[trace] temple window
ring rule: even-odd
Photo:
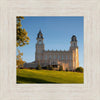
[[[58,59],[59,61],[60,57],[58,54]]]
[[[69,57],[70,61],[72,59],[70,55]]]
[[[64,58],[62,54],[62,56],[62,61]]]
[[[47,55],[45,55],[45,60],[47,60]]]
[[[67,61],[67,57],[66,55],[66,59]]]

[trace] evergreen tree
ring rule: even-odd
[[[61,65],[59,68],[59,71],[63,71],[63,67]]]
[[[66,71],[68,71],[68,68],[66,68]]]

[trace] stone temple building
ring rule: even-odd
[[[79,57],[78,52],[77,39],[75,35],[72,36],[70,44],[71,44],[69,50],[67,51],[64,50],[64,51],[59,50],[61,51],[55,50],[56,51],[52,50],[51,51],[49,50],[45,50],[45,46],[43,40],[44,40],[43,35],[41,31],[41,29],[37,35],[37,39],[36,37],[37,41],[36,46],[35,58],[35,61],[30,63],[26,63],[25,62],[24,67],[32,67],[36,68],[39,63],[41,66],[41,67],[45,67],[51,65],[57,70],[59,69],[59,66],[62,66],[64,71],[65,69],[66,71],[66,68],[69,70],[73,71],[74,70],[78,67],[79,67]]]

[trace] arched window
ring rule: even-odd
[[[56,55],[54,55],[54,59],[56,59]]]
[[[40,34],[39,37],[40,38],[41,38]]]
[[[50,60],[51,59],[51,55],[49,55]]]
[[[70,54],[69,58],[71,61],[72,58]]]
[[[39,44],[42,44],[42,42],[43,41],[39,40]]]
[[[45,60],[47,60],[47,55],[45,55]]]
[[[69,62],[69,66],[71,66],[71,62]]]
[[[74,45],[75,47],[75,42]]]
[[[39,61],[40,57],[40,56],[38,56],[37,58]]]
[[[62,59],[63,61],[64,57],[62,54]]]
[[[60,57],[58,54],[58,59],[59,61]]]
[[[66,61],[67,59],[67,54],[66,56]]]

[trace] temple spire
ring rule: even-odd
[[[40,28],[39,33],[42,33]]]
[[[40,29],[37,35],[37,39],[40,38],[44,39],[43,38],[43,35],[41,31],[41,29]]]

